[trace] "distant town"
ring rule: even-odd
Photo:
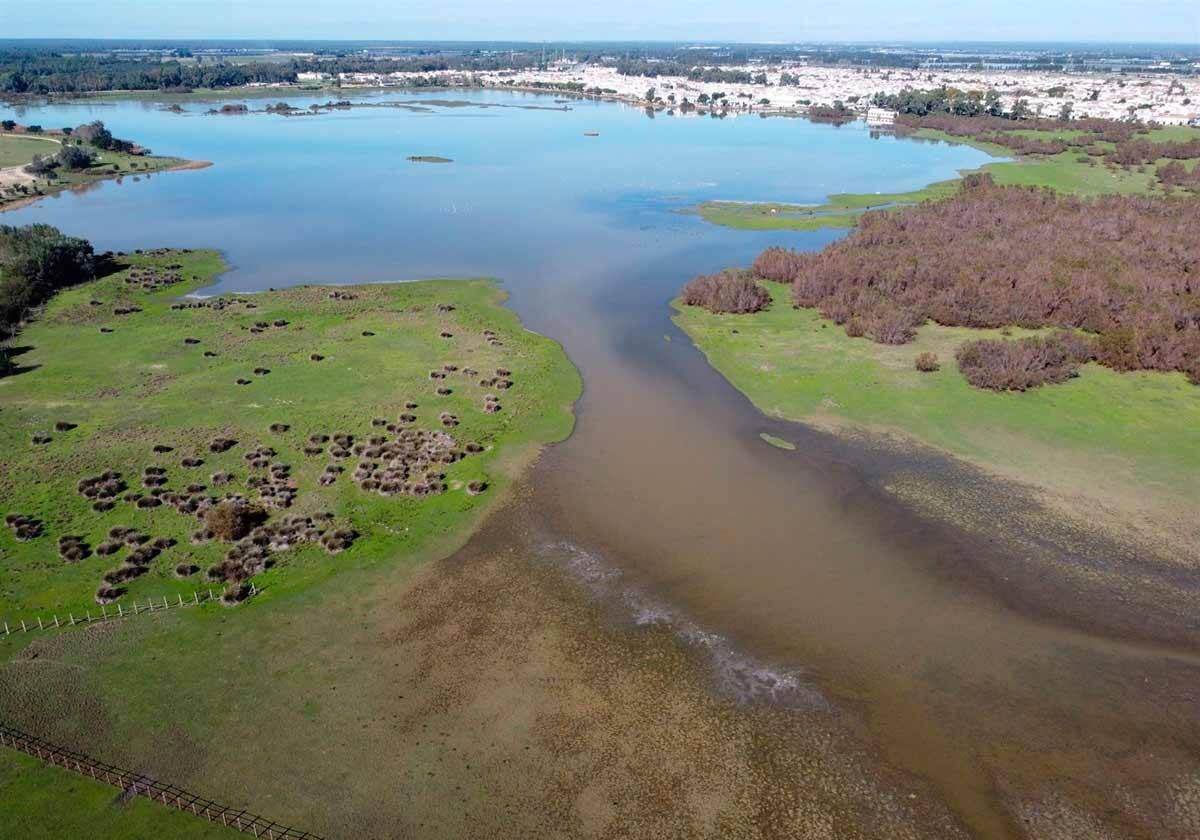
[[[849,116],[866,116],[876,95],[942,87],[962,91],[994,92],[1005,111],[1052,119],[1085,117],[1192,126],[1200,122],[1200,48],[1193,45],[1124,47],[1105,45],[763,45],[460,43],[367,43],[283,42],[248,46],[243,42],[0,42],[0,98],[147,90],[186,92],[198,89],[335,87],[342,88],[486,87],[545,90],[635,103],[652,110],[723,115],[803,112],[816,106]]]

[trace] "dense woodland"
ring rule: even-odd
[[[1036,188],[997,187],[988,175],[970,175],[957,196],[895,212],[877,211],[864,214],[855,232],[815,254],[770,248],[756,258],[751,272],[757,277],[791,284],[794,305],[816,308],[853,336],[863,335],[886,345],[907,343],[925,321],[963,327],[1054,327],[1081,331],[1087,342],[1065,344],[1062,337],[1040,343],[986,342],[970,351],[960,365],[977,370],[971,381],[990,387],[1015,387],[1030,364],[1045,365],[1046,380],[1053,381],[1054,371],[1090,359],[1119,370],[1180,371],[1200,385],[1200,210],[1193,199],[1109,196],[1087,201]],[[746,301],[741,289],[714,291],[712,279],[690,286],[684,301],[719,311],[746,311],[726,308],[725,300]]]
[[[52,226],[40,224],[23,227],[0,226],[0,341],[10,338],[29,311],[45,302],[58,290],[91,280],[96,276],[97,261],[90,243],[83,239],[66,236]],[[0,348],[0,372],[4,369],[6,356]]]
[[[226,88],[255,83],[295,83],[300,72],[369,72],[373,73],[410,72],[426,73],[442,70],[480,71],[533,66],[538,59],[528,54],[373,57],[358,55],[330,55],[276,62],[263,60],[235,62],[215,58],[199,59],[189,56],[147,59],[113,55],[66,55],[36,51],[0,51],[0,94],[84,93],[111,90],[187,90],[197,88]]]

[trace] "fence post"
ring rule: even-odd
[[[194,598],[193,599],[195,604],[199,606],[199,603],[198,592],[194,590],[193,594]]]
[[[87,610],[86,615],[86,620],[90,625],[91,620],[92,620],[90,616],[90,610]]]
[[[178,606],[182,607],[184,605],[181,594],[178,594]]]
[[[107,620],[107,616],[106,609],[104,605],[102,605],[102,610],[103,620]]]
[[[164,605],[164,609],[168,609],[167,597],[163,595]]]
[[[118,609],[119,617],[123,617],[123,610],[121,604],[118,604]]]
[[[27,629],[26,624],[24,620],[21,620],[22,633],[23,632],[27,632]]]
[[[5,634],[6,636],[10,634],[9,627],[7,621],[5,621]]]
[[[70,626],[74,626],[75,622],[75,620],[73,616],[73,612],[69,612],[70,622]]]
[[[45,629],[44,628],[41,617],[39,615],[38,620],[38,622],[39,630]]]
[[[54,615],[55,626],[57,629],[60,625],[59,620],[57,614]]]

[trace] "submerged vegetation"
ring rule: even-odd
[[[529,450],[567,435],[579,378],[556,343],[523,330],[487,281],[443,281],[326,289],[310,287],[250,296],[180,299],[209,283],[225,266],[215,252],[162,250],[113,256],[106,275],[91,281],[91,246],[41,227],[4,232],[11,254],[3,276],[33,279],[34,293],[14,296],[11,309],[24,311],[58,292],[18,334],[0,398],[0,443],[5,453],[0,502],[8,526],[0,534],[6,564],[0,572],[7,621],[45,611],[82,610],[150,594],[175,598],[210,586],[225,587],[226,603],[240,602],[256,585],[290,588],[327,576],[339,567],[406,557],[461,538]]]

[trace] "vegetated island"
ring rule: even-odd
[[[388,562],[410,569],[420,557],[452,551],[538,447],[569,435],[581,379],[556,342],[523,329],[493,281],[477,280],[305,288],[199,299],[180,297],[209,285],[227,267],[217,252],[169,249],[95,257],[87,243],[45,226],[0,228],[6,340],[0,391],[0,444],[6,454],[0,491],[3,604],[0,618],[13,623],[51,612],[81,616],[151,597],[175,601],[212,588],[231,604],[258,590],[267,598],[299,590],[347,569]]]
[[[983,108],[982,101],[960,102],[966,94],[943,90],[906,92],[903,96],[877,97],[881,106],[899,109],[895,130],[898,135],[919,139],[966,143],[997,156],[1011,157],[1015,160],[986,164],[980,171],[987,172],[1000,185],[1046,186],[1062,192],[1090,196],[1113,193],[1160,194],[1200,193],[1200,129],[1181,126],[1166,127],[1095,119],[1035,119],[1019,108],[1012,111],[963,116],[963,112]],[[836,194],[820,205],[714,200],[689,209],[709,222],[735,228],[761,230],[783,229],[800,230],[853,227],[864,212],[875,209],[896,209],[945,198],[957,191],[958,178],[903,193]]]
[[[406,157],[410,162],[444,164],[452,163],[453,159],[435,155],[415,155]]]
[[[1148,541],[1178,562],[1199,563],[1200,523],[1185,513],[1200,504],[1200,292],[1193,275],[1200,262],[1200,198],[1111,195],[1084,199],[1037,187],[998,186],[988,174],[970,175],[950,197],[895,211],[868,212],[849,236],[813,254],[767,249],[748,271],[734,269],[690,281],[676,303],[676,320],[717,369],[766,413],[842,432],[890,436],[937,448],[1004,477],[1031,485],[1061,513]]]
[[[22,125],[7,119],[0,123],[0,211],[26,205],[46,196],[66,190],[80,190],[105,179],[138,178],[160,171],[206,168],[211,163],[154,155],[134,142],[114,137],[100,120],[73,128],[47,129],[39,125]]]

